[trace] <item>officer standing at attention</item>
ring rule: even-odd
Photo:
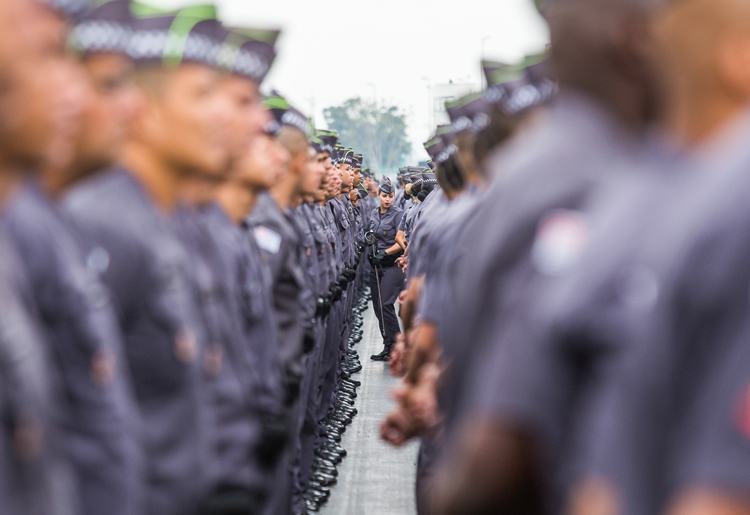
[[[370,218],[369,230],[374,237],[373,247],[370,251],[369,259],[374,268],[370,278],[370,284],[374,309],[380,325],[381,334],[384,341],[384,347],[381,353],[371,356],[373,361],[389,361],[390,353],[399,329],[399,324],[395,309],[395,303],[403,285],[403,276],[400,270],[395,264],[397,258],[402,254],[404,249],[396,241],[399,224],[403,216],[403,211],[393,205],[394,199],[394,191],[390,179],[385,178],[381,184],[379,192],[380,206],[374,209]]]
[[[137,417],[121,358],[122,348],[119,331],[109,297],[84,255],[81,235],[60,210],[58,200],[78,180],[97,171],[112,160],[122,141],[120,126],[126,125],[131,88],[127,80],[130,63],[126,56],[127,34],[131,26],[126,2],[108,2],[97,9],[83,14],[73,31],[72,44],[80,56],[80,62],[67,59],[61,37],[68,24],[59,11],[37,6],[39,16],[56,29],[45,32],[39,42],[55,57],[56,66],[48,71],[46,89],[30,87],[28,103],[44,111],[47,117],[33,117],[17,130],[14,138],[21,142],[51,142],[52,148],[66,147],[72,150],[64,160],[48,156],[21,167],[32,173],[7,205],[6,218],[8,233],[27,269],[35,304],[41,319],[40,331],[60,380],[55,399],[60,408],[62,444],[69,460],[79,506],[77,512],[83,515],[101,513],[105,503],[115,513],[133,515],[139,511],[139,452],[135,437]],[[73,131],[54,125],[55,100],[67,102],[69,111],[81,113]],[[93,24],[100,26],[96,47],[84,35]],[[115,84],[104,92],[102,83]]]
[[[135,19],[129,47],[136,65],[135,80],[142,100],[126,139],[120,159],[121,165],[76,187],[66,198],[65,207],[92,244],[88,260],[96,266],[112,294],[115,310],[124,339],[125,355],[143,425],[140,437],[144,458],[144,505],[139,513],[173,515],[194,514],[207,492],[212,457],[204,381],[201,376],[203,352],[200,339],[203,329],[191,295],[191,267],[187,251],[178,239],[172,218],[178,205],[180,180],[195,170],[221,168],[227,156],[221,133],[213,130],[213,105],[218,97],[219,76],[214,62],[195,45],[211,34],[200,21],[214,16],[210,9],[199,7],[166,13],[133,4]],[[176,34],[171,31],[179,20],[192,22]],[[182,45],[159,45],[170,36],[179,39]]]
[[[3,457],[0,467],[0,514],[73,515],[77,512],[69,482],[71,475],[65,464],[66,458],[57,443],[59,418],[56,407],[59,403],[56,367],[49,366],[48,345],[41,320],[35,312],[32,284],[27,276],[25,266],[4,227],[6,203],[19,193],[25,174],[20,172],[24,164],[35,163],[55,155],[46,136],[51,130],[39,131],[39,123],[33,123],[38,137],[30,137],[28,131],[20,131],[19,126],[28,127],[36,112],[39,92],[53,93],[53,84],[47,83],[49,89],[29,86],[39,85],[39,77],[45,77],[57,60],[41,62],[39,58],[49,51],[43,39],[35,36],[51,14],[48,8],[26,0],[7,0],[0,3],[0,79],[4,85],[0,94],[0,102],[7,107],[0,115],[0,207],[0,408],[3,414],[3,423],[0,429],[0,451]],[[53,127],[52,117],[43,117],[40,121],[46,130]],[[17,26],[27,29],[19,32]]]
[[[297,430],[302,407],[300,394],[306,370],[307,357],[314,344],[313,328],[315,311],[315,297],[305,271],[303,236],[295,223],[293,209],[300,199],[302,180],[312,156],[307,131],[307,118],[277,93],[264,101],[274,117],[268,127],[275,139],[289,154],[286,170],[268,194],[261,195],[255,208],[246,221],[260,248],[263,261],[271,272],[274,315],[279,337],[278,344],[286,413],[289,417],[289,427],[295,437],[299,434]],[[296,463],[297,440],[295,439],[277,467],[275,489],[267,513],[288,513],[291,509],[294,478],[297,474]]]

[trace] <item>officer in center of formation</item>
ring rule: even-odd
[[[372,361],[388,361],[399,330],[399,324],[395,308],[395,303],[403,286],[403,275],[401,271],[396,265],[396,260],[405,250],[396,240],[399,224],[403,216],[403,211],[393,205],[394,199],[394,191],[390,179],[386,178],[380,183],[379,196],[380,206],[372,210],[368,231],[372,234],[373,240],[368,250],[369,254],[368,258],[372,266],[370,284],[373,306],[380,326],[380,330],[383,341],[383,350],[378,354],[371,356]]]

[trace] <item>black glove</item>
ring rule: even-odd
[[[297,377],[293,374],[287,374],[282,381],[284,393],[284,405],[288,408],[294,405],[299,397],[301,388],[301,378]]]
[[[331,298],[334,302],[340,299],[342,295],[342,289],[335,283],[333,284],[332,284],[330,288]]]
[[[316,315],[318,318],[322,318],[326,316],[330,311],[331,304],[329,297],[318,297],[316,304]]]
[[[356,270],[352,268],[348,268],[344,270],[343,275],[347,280],[348,281],[349,281],[353,280],[356,276]]]
[[[370,255],[370,261],[373,266],[381,266],[386,257],[385,251],[381,250],[374,255]]]
[[[339,287],[343,290],[345,290],[349,282],[345,274],[342,271],[342,274],[337,283]]]
[[[260,464],[266,469],[274,468],[288,443],[290,434],[289,424],[286,416],[281,414],[264,413],[260,415],[261,425],[261,436],[259,444],[255,449],[255,454]]]
[[[315,341],[314,334],[312,329],[307,329],[303,337],[303,354],[309,354],[314,349],[315,345]]]

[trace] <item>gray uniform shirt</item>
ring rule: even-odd
[[[10,515],[74,515],[78,510],[68,478],[70,474],[56,427],[57,413],[53,392],[59,388],[56,375],[48,360],[49,350],[38,330],[40,323],[35,314],[32,291],[21,262],[5,232],[0,228],[0,404],[5,420],[0,434],[0,447],[4,458],[0,466],[0,510]],[[42,438],[37,453],[21,453],[18,447],[16,431],[38,431]]]
[[[305,324],[305,313],[303,309],[304,295],[304,276],[301,257],[301,238],[292,222],[269,195],[265,194],[259,197],[257,205],[246,221],[261,251],[264,262],[270,271],[272,283],[274,315],[277,325],[279,356],[284,369],[285,381],[298,381],[303,375],[303,357],[302,346]]]
[[[199,318],[192,303],[188,277],[191,272],[184,248],[176,238],[170,222],[159,212],[139,183],[124,169],[115,169],[76,188],[66,199],[66,207],[91,243],[88,260],[96,266],[113,295],[115,309],[124,339],[126,356],[136,398],[143,421],[142,442],[146,463],[146,513],[177,514],[191,513],[207,486],[205,463],[210,459],[207,414],[200,375]]]
[[[747,413],[748,299],[747,292],[750,276],[746,265],[750,250],[745,234],[750,216],[746,200],[750,185],[746,173],[750,157],[746,144],[750,124],[747,114],[696,156],[677,166],[681,180],[673,179],[662,195],[654,200],[652,210],[636,209],[629,222],[645,235],[628,258],[634,264],[630,289],[638,311],[622,334],[630,344],[628,356],[609,390],[607,403],[592,432],[592,472],[607,479],[622,502],[623,511],[640,515],[662,511],[673,494],[683,487],[707,488],[732,496],[745,494],[750,488]],[[664,202],[676,195],[681,203]]]
[[[592,197],[601,185],[613,179],[613,170],[623,170],[616,165],[638,154],[639,144],[606,113],[584,98],[563,93],[549,113],[509,148],[494,165],[504,173],[491,187],[456,247],[462,250],[460,269],[454,276],[455,309],[440,327],[440,338],[449,367],[441,386],[440,401],[446,412],[447,427],[450,431],[461,408],[469,378],[477,374],[476,364],[485,360],[484,349],[518,349],[521,354],[531,352],[532,345],[522,346],[528,339],[519,340],[520,328],[536,329],[525,317],[538,289],[536,285],[542,278],[563,273],[580,253],[587,220],[586,211]],[[487,410],[504,418],[509,424],[529,429],[544,445],[552,415],[542,421],[532,421],[521,408],[539,401],[528,386],[534,377],[544,377],[544,371],[528,360],[521,360],[514,355],[517,365],[510,365],[514,361],[497,359],[478,392],[492,392],[494,399],[487,395]],[[565,467],[565,456],[546,455],[554,479],[549,501],[555,506],[564,487],[558,482],[572,479],[559,474]],[[567,428],[565,417],[559,420],[553,431]],[[557,248],[558,241],[569,242],[572,248]],[[546,451],[560,449],[553,444]]]
[[[256,370],[254,360],[242,329],[238,296],[233,294],[234,281],[231,254],[218,242],[222,232],[209,223],[211,206],[206,206],[203,211],[182,205],[175,213],[175,224],[178,236],[187,250],[192,273],[190,277],[195,309],[201,316],[203,330],[201,336],[209,357],[220,356],[220,360],[211,362],[205,368],[208,399],[213,408],[214,424],[213,460],[206,467],[215,467],[216,481],[221,484],[250,487],[260,487],[261,481],[260,472],[253,462],[252,456],[260,437],[259,421],[254,417],[253,402]]]
[[[75,227],[34,183],[29,183],[7,204],[6,221],[9,232],[27,268],[42,326],[42,331],[61,379],[62,426],[67,450],[77,477],[82,514],[101,512],[103,505],[113,502],[123,515],[140,511],[140,450],[136,442],[139,426],[128,375],[124,367],[123,344],[112,307],[109,293],[102,284],[96,270],[85,263],[82,240],[74,231]],[[100,359],[111,363],[114,376],[103,380],[96,378],[94,370]]]
[[[373,209],[371,213],[369,231],[373,231],[375,238],[376,251],[384,251],[394,245],[399,223],[403,216],[403,212],[395,206],[391,206],[386,212],[381,214],[380,208]]]

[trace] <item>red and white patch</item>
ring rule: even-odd
[[[588,240],[589,230],[587,222],[582,213],[570,210],[555,210],[540,222],[532,249],[532,258],[535,265],[543,274],[556,275],[568,270],[579,258]]]
[[[747,385],[740,394],[738,399],[736,411],[736,422],[737,428],[742,435],[750,440],[750,385]]]

